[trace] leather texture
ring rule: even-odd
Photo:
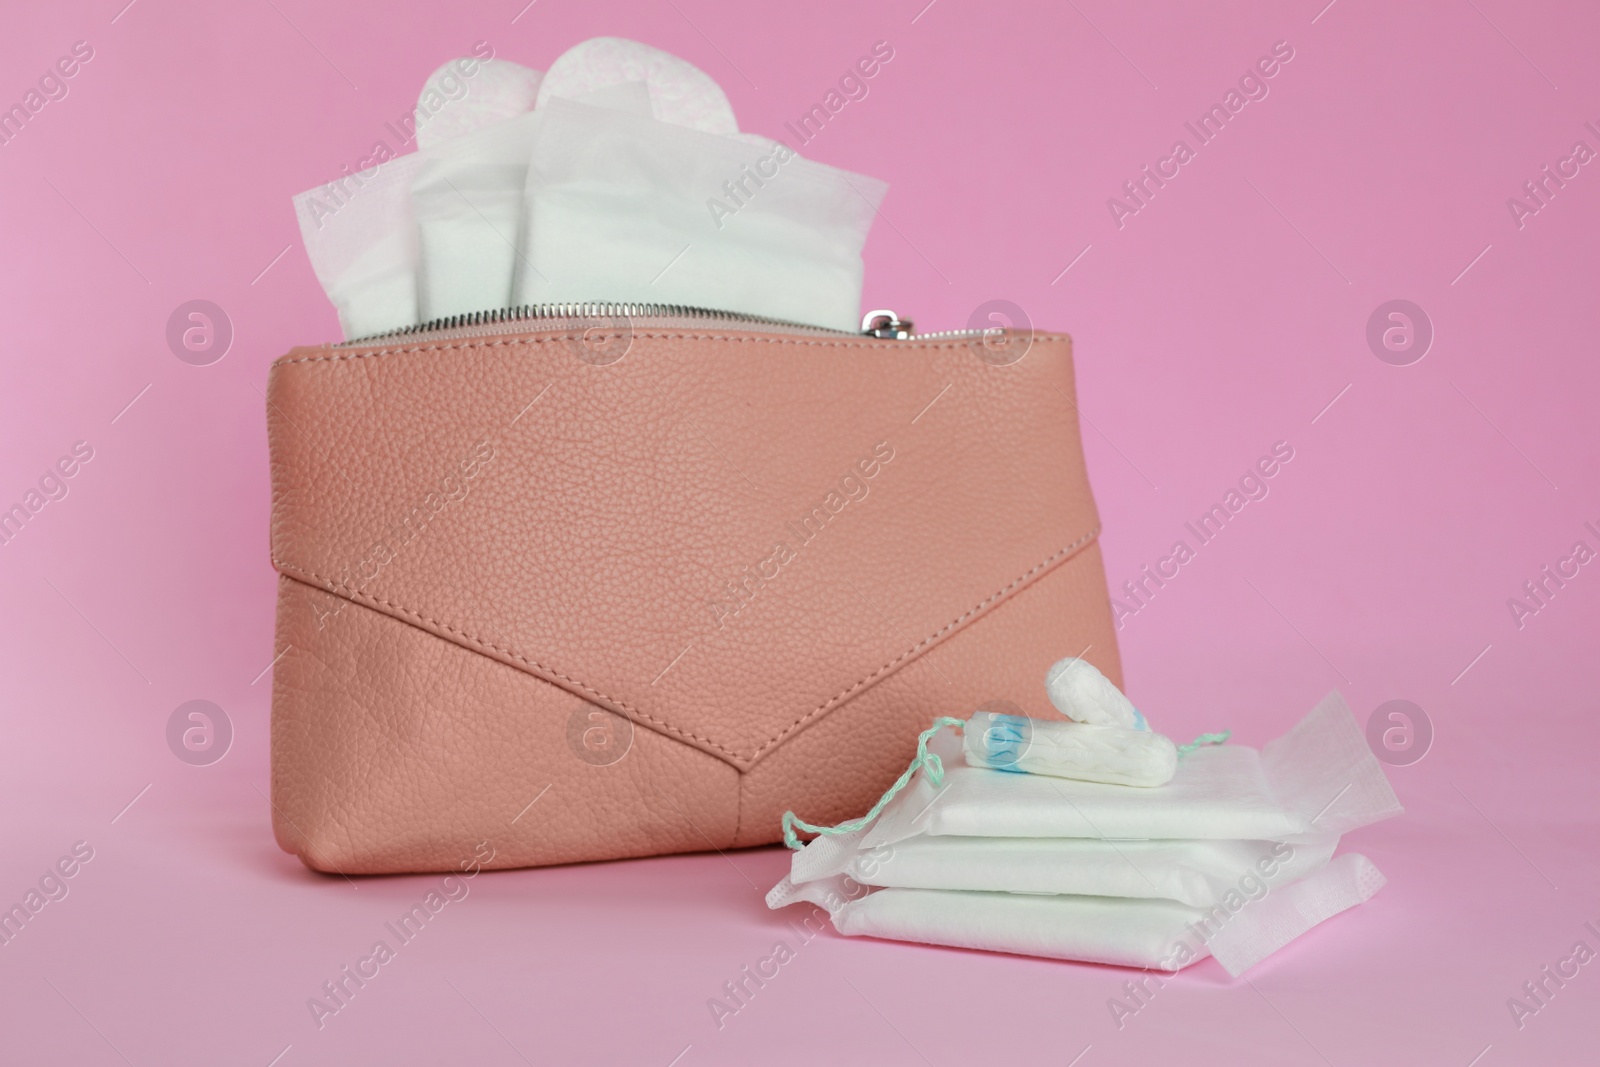
[[[831,822],[861,814],[903,769],[929,720],[999,699],[1051,718],[1042,679],[1056,658],[1081,653],[1120,685],[1121,674],[1098,546],[1098,521],[1081,453],[1068,337],[1036,334],[1019,362],[994,366],[970,338],[885,339],[634,325],[616,362],[594,360],[593,330],[550,330],[293,351],[273,364],[268,386],[273,562],[280,574],[272,731],[272,797],[277,841],[313,868],[350,874],[455,869],[489,841],[499,868],[764,844],[778,839],[782,811]]]

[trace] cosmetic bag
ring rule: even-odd
[[[1069,337],[1013,330],[917,335],[890,314],[876,314],[861,335],[682,307],[600,305],[479,313],[348,344],[295,349],[271,365],[267,404],[272,486],[271,557],[279,576],[271,723],[273,823],[278,844],[316,870],[349,874],[454,870],[493,849],[489,867],[529,866],[749,846],[777,841],[785,809],[825,824],[861,814],[904,769],[930,719],[987,705],[1052,718],[1042,679],[1055,659],[1079,654],[1122,683],[1098,540],[1099,525],[1081,450]]]

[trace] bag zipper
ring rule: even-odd
[[[685,320],[700,325],[713,326],[722,324],[770,327],[777,331],[838,336],[863,336],[899,340],[980,334],[984,331],[954,331],[916,335],[913,322],[899,318],[891,309],[875,309],[867,314],[858,333],[744,313],[677,304],[586,303],[582,304],[539,304],[459,314],[342,342],[336,348],[400,340],[437,340],[502,332],[507,328],[536,324],[548,328],[609,326],[620,319],[631,325],[673,325],[666,320]]]

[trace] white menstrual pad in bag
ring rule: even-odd
[[[346,340],[369,336],[416,324],[426,311],[421,295],[428,267],[419,248],[417,219],[413,209],[412,184],[421,172],[426,173],[429,154],[421,152],[391,158],[378,166],[297,195],[293,200],[303,239],[314,272],[337,311]],[[531,109],[539,81],[539,72],[504,61],[484,61],[466,56],[443,64],[425,83],[416,113],[418,147],[435,147],[476,129]],[[513,212],[505,233],[515,240],[517,215]],[[516,183],[514,207],[520,204],[521,184]],[[443,99],[435,106],[433,94]]]
[[[317,277],[337,311],[345,339],[374,335],[417,323],[417,241],[411,208],[410,187],[422,158],[413,153],[295,196],[293,201],[307,253]]]
[[[713,135],[673,124],[555,99],[542,106],[525,201],[524,254],[514,304],[550,304],[592,302],[685,304],[852,331],[858,330],[863,271],[861,250],[885,184],[806,160],[779,143]],[[729,196],[729,188],[742,181],[745,195]]]
[[[430,76],[419,96],[418,114],[429,114],[426,122],[419,121],[416,136],[419,149],[424,150],[533,110],[543,76],[539,71],[504,60],[480,60],[464,57],[446,62]],[[465,86],[460,96],[454,91],[456,86]],[[433,104],[434,96],[444,99],[442,103]],[[464,74],[465,69],[474,71],[470,76]]]
[[[882,182],[803,160],[781,143],[739,132],[731,107],[718,85],[692,65],[638,42],[599,37],[568,50],[545,74],[502,60],[452,59],[430,77],[415,113],[420,153],[391,160],[294,197],[304,243],[319,281],[337,309],[346,339],[369,337],[427,321],[522,304],[623,303],[705,307],[856,332],[859,322],[865,236],[887,187]]]
[[[534,143],[545,113],[536,111],[498,122],[424,151],[411,191],[418,238],[421,268],[418,283],[418,320],[425,321],[511,306],[516,275],[525,258],[517,243],[522,232],[522,205]],[[650,102],[642,82],[612,85],[589,95],[586,102],[597,108],[611,108],[647,116]]]
[[[738,129],[733,110],[718,84],[692,64],[670,54],[633,40],[600,36],[570,48],[551,64],[540,86],[536,106],[542,108],[554,99],[580,99],[588,94],[621,83],[635,81],[644,83],[648,90],[652,116],[658,120],[720,135],[735,134]]]

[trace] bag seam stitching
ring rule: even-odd
[[[908,649],[811,710],[747,754],[729,748],[711,738],[702,736],[611,696],[559,670],[395,602],[369,595],[308,568],[299,568],[274,555],[272,561],[279,571],[291,577],[310,576],[328,592],[368,606],[380,605],[454,635],[476,648],[495,651],[569,684],[632,715],[652,723],[672,735],[697,741],[731,758],[753,763],[763,754],[908,659],[916,655],[979,612],[1099,537],[1098,525],[1077,540],[1055,552]]]
[[[438,342],[372,350],[294,357],[286,356],[274,361],[273,367],[300,363],[337,362],[416,353],[562,343],[586,337],[594,340],[595,332],[564,332],[532,337],[462,339],[454,342]],[[914,336],[906,341],[811,339],[777,335],[665,333],[626,333],[632,339],[658,340],[721,341],[745,343],[844,348],[874,348],[890,351],[910,345],[926,350],[966,349],[971,347],[974,338],[936,342],[918,342]],[[1069,335],[1035,334],[1032,339],[1061,339],[1070,343]]]

